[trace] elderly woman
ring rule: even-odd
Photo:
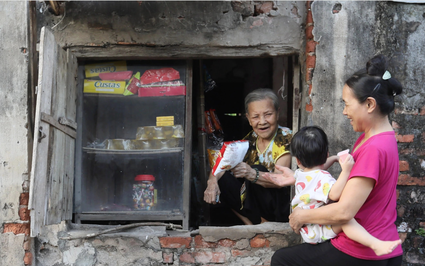
[[[248,94],[245,99],[245,106],[246,116],[253,130],[243,139],[249,140],[249,148],[244,160],[231,170],[214,176],[210,174],[206,189],[204,193],[204,199],[207,203],[216,204],[218,196],[220,201],[228,205],[245,224],[258,224],[265,221],[278,221],[283,222],[288,221],[289,209],[289,187],[282,188],[263,178],[264,172],[276,172],[275,165],[290,167],[291,158],[288,146],[292,137],[292,132],[287,128],[278,126],[277,122],[279,117],[278,112],[279,108],[277,96],[269,89],[257,89]]]
[[[345,105],[343,113],[349,120],[355,132],[363,132],[354,145],[352,153],[355,162],[339,201],[316,209],[305,209],[295,208],[290,217],[290,225],[297,234],[303,225],[312,223],[326,225],[344,224],[353,218],[376,238],[387,241],[397,241],[399,238],[395,222],[397,215],[396,209],[397,201],[396,189],[399,171],[399,158],[396,137],[389,120],[389,115],[395,108],[394,97],[402,92],[402,86],[388,71],[385,57],[378,55],[369,60],[365,69],[361,69],[347,80],[342,90],[342,98]],[[271,265],[276,266],[316,266],[320,265],[327,266],[353,265],[372,266],[401,266],[403,250],[399,244],[391,253],[379,256],[371,249],[347,237],[344,232],[340,232],[336,237],[329,241],[314,245],[308,244],[303,244],[278,250],[272,257]],[[281,181],[284,186],[287,178],[293,176],[293,172],[286,168],[280,168],[284,174],[275,175],[271,174],[265,176],[277,184]]]

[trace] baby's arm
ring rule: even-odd
[[[326,170],[330,167],[336,162],[338,162],[339,158],[337,155],[333,155],[333,156],[328,157],[326,162],[325,163],[323,167],[324,170]]]
[[[342,170],[337,180],[331,188],[330,192],[329,190],[328,198],[333,201],[338,201],[346,184],[347,183],[350,172],[354,164],[354,160],[352,156],[349,154],[345,159],[344,163],[340,161],[341,166]]]

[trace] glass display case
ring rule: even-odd
[[[191,115],[191,69],[190,62],[182,60],[122,60],[120,61],[88,61],[79,63],[79,85],[77,116],[77,121],[80,126],[77,131],[76,160],[76,173],[74,203],[74,220],[78,223],[88,221],[180,221],[184,228],[188,227],[190,167],[190,149],[191,123],[188,122]]]

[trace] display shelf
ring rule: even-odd
[[[109,150],[103,149],[91,148],[83,147],[83,151],[90,154],[121,154],[125,155],[130,154],[156,154],[171,153],[175,153],[182,152],[184,148],[180,147],[176,148],[160,149],[156,149],[136,150]]]

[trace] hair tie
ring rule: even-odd
[[[382,77],[383,80],[387,80],[391,78],[391,75],[389,71],[385,71],[385,72]]]

